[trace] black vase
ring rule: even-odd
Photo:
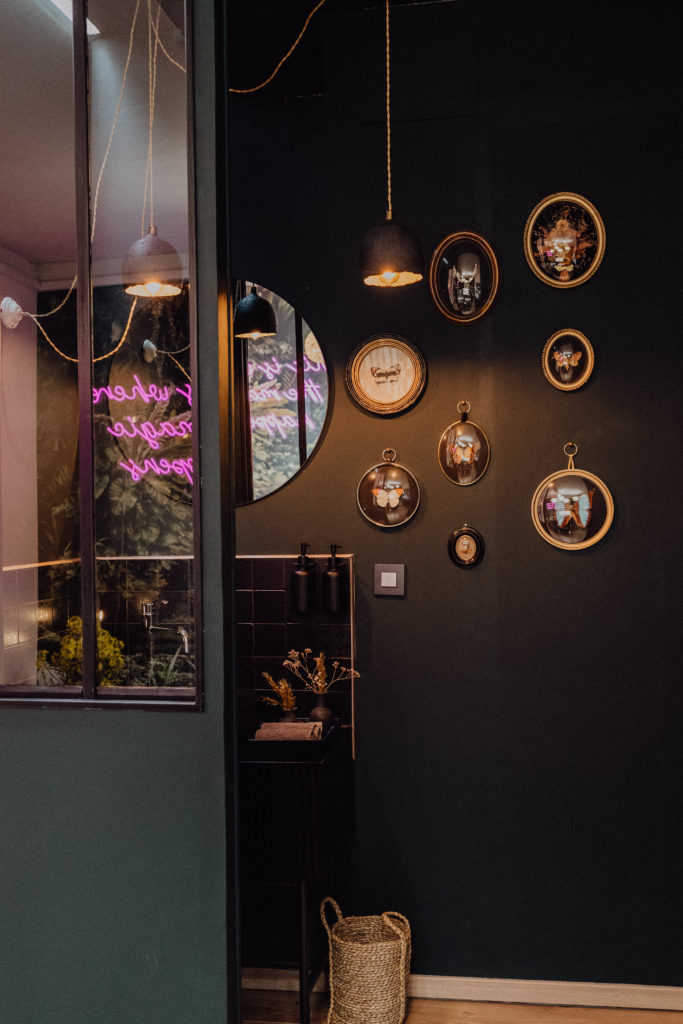
[[[309,714],[309,720],[322,723],[324,730],[328,728],[334,720],[334,714],[327,704],[325,694],[318,694],[316,697],[316,703]]]

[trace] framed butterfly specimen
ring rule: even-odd
[[[524,249],[526,258],[532,272],[543,282],[553,287],[564,288],[574,287],[588,280],[598,268],[604,256],[606,241],[605,227],[599,212],[587,199],[575,193],[562,192],[550,195],[537,204],[527,219],[524,231]]]
[[[415,345],[402,336],[393,334],[378,334],[368,338],[355,348],[348,360],[346,370],[346,384],[349,395],[360,407],[370,412],[381,415],[397,414],[411,407],[419,398],[426,384],[426,365],[422,355]]]
[[[604,537],[612,524],[614,513],[614,502],[607,485],[594,474],[575,468],[574,459],[579,447],[573,442],[568,442],[564,447],[564,452],[569,460],[568,467],[545,478],[535,491],[531,504],[532,520],[537,531],[549,544],[567,550],[579,550],[592,546]]]
[[[482,428],[467,418],[471,407],[469,402],[463,400],[458,403],[457,408],[461,415],[461,420],[451,424],[446,428],[441,436],[438,447],[438,458],[441,469],[451,482],[464,487],[475,483],[484,475],[490,460],[490,443]]]
[[[574,329],[564,329],[554,333],[545,344],[542,356],[542,366],[545,377],[556,388],[567,391],[576,390],[586,383],[592,372],[594,365],[594,353],[590,342],[584,334]]]
[[[452,561],[460,568],[472,568],[480,562],[483,556],[485,548],[484,540],[480,533],[465,523],[462,527],[453,531],[448,540],[448,553]]]
[[[368,521],[383,528],[390,528],[400,526],[409,521],[417,512],[420,501],[420,490],[417,480],[408,469],[397,462],[397,454],[394,449],[386,448],[382,454],[383,462],[373,467],[365,473],[358,486],[357,499],[359,510]]]

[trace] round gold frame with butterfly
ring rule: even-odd
[[[556,388],[566,391],[576,390],[584,385],[592,373],[595,360],[592,345],[583,333],[574,329],[563,329],[554,333],[545,344],[542,356],[542,366],[545,377]]]
[[[357,493],[357,501],[360,512],[370,523],[383,528],[391,528],[401,526],[413,517],[417,511],[420,503],[420,487],[414,475],[404,466],[397,462],[397,454],[394,449],[386,448],[382,453],[383,462],[374,466],[365,473],[358,486]]]
[[[411,407],[419,398],[426,384],[426,365],[422,355],[415,345],[402,336],[394,334],[377,334],[366,339],[350,354],[346,369],[346,384],[350,397],[362,408],[378,415],[389,415],[402,412]]]

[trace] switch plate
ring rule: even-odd
[[[405,592],[405,566],[402,564],[374,564],[374,595],[379,596],[402,597]]]

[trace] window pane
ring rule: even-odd
[[[72,33],[70,21],[47,0],[6,0],[0,37],[0,145],[3,153],[0,186],[0,298],[5,298],[0,369],[0,607],[3,641],[0,651],[0,687],[4,696],[38,691],[79,693],[81,676],[78,456],[78,409],[74,333],[59,326],[74,321],[76,292],[73,284],[76,262]],[[13,303],[35,317],[20,315]]]
[[[189,213],[188,209],[185,44],[181,5],[99,1],[89,4],[89,17],[101,33],[91,37],[93,222],[94,468],[98,616],[98,692],[100,697],[153,696],[185,697],[194,695],[195,677],[192,397],[188,287]]]

